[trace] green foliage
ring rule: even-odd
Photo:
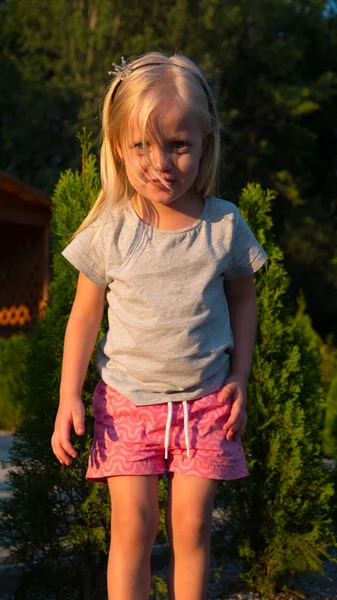
[[[327,397],[327,402],[323,434],[323,449],[325,456],[332,458],[337,460],[337,376],[331,384]]]
[[[230,521],[225,521],[225,531],[230,543],[223,553],[225,557],[240,558],[244,566],[243,579],[267,598],[284,585],[291,574],[321,569],[322,552],[334,539],[330,530],[329,501],[333,492],[322,464],[320,430],[325,400],[320,375],[320,360],[318,351],[309,344],[302,330],[290,316],[287,300],[288,280],[282,261],[282,254],[272,235],[270,217],[272,193],[263,191],[259,185],[249,184],[241,195],[240,208],[259,241],[267,250],[269,257],[266,267],[259,272],[256,279],[259,313],[259,321],[252,373],[249,385],[248,424],[243,441],[251,477],[219,488],[218,505],[230,512]],[[223,532],[218,532],[215,539],[215,553],[220,538]]]
[[[152,576],[151,585],[151,592],[150,599],[153,600],[164,600],[168,598],[168,591],[167,586],[161,577],[154,575]]]
[[[329,389],[330,385],[337,374],[337,349],[334,345],[333,340],[333,336],[329,335],[324,342],[319,344],[319,349],[321,358],[322,378],[325,389]]]
[[[311,353],[315,354],[320,363],[320,370],[322,378],[322,384],[326,395],[325,412],[322,416],[321,427],[323,428],[322,435],[322,449],[324,456],[332,458],[337,458],[337,350],[332,344],[331,337],[324,342],[313,328],[309,315],[305,313],[306,307],[305,301],[302,294],[299,299],[299,307],[296,315],[294,319],[294,324],[310,349]]]
[[[50,288],[51,302],[47,307],[45,317],[38,323],[29,343],[25,380],[19,382],[18,397],[20,401],[22,420],[15,434],[11,457],[12,472],[8,475],[13,494],[2,506],[1,538],[11,549],[12,562],[24,564],[24,576],[20,582],[16,597],[22,600],[33,598],[58,597],[62,586],[62,598],[101,599],[105,584],[104,574],[109,538],[110,505],[107,486],[96,486],[84,480],[93,430],[91,399],[97,379],[97,371],[94,357],[88,370],[83,396],[86,412],[86,435],[72,440],[80,454],[70,469],[60,465],[51,451],[50,442],[58,401],[64,332],[74,296],[77,276],[75,270],[59,255],[91,206],[99,190],[99,181],[95,158],[87,153],[89,141],[82,134],[85,151],[83,173],[67,171],[60,179],[53,198],[54,210],[53,222],[54,278]]]
[[[14,430],[20,419],[20,404],[17,396],[24,372],[25,366],[25,355],[27,342],[25,336],[20,333],[9,338],[0,338],[0,428],[10,430]]]

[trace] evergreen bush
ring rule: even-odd
[[[51,302],[46,309],[44,318],[37,324],[29,345],[27,357],[27,369],[24,380],[20,382],[20,397],[22,420],[15,434],[11,455],[12,470],[8,478],[13,494],[2,506],[3,515],[0,531],[4,544],[11,548],[12,563],[23,565],[23,574],[16,595],[19,600],[54,598],[92,600],[104,597],[105,581],[104,572],[109,541],[109,527],[110,509],[107,486],[94,485],[84,480],[93,429],[91,397],[98,378],[94,355],[89,367],[83,393],[83,399],[86,409],[86,436],[72,438],[80,456],[70,468],[60,465],[52,452],[50,442],[59,399],[59,389],[64,333],[74,297],[77,278],[76,270],[61,256],[61,252],[90,209],[98,193],[100,185],[95,158],[89,153],[90,141],[82,134],[83,158],[82,173],[67,171],[61,176],[53,197],[53,280],[50,287]]]
[[[325,415],[323,434],[323,449],[325,456],[330,459],[327,463],[327,470],[334,488],[334,495],[331,500],[330,505],[331,503],[332,518],[334,523],[337,524],[337,375],[332,382],[327,397],[327,403]]]
[[[17,397],[20,383],[24,373],[25,366],[26,336],[23,334],[16,334],[8,338],[0,338],[0,429],[14,430],[20,419],[20,404]]]
[[[319,354],[320,360],[320,369],[322,382],[324,390],[328,393],[329,390],[333,381],[337,376],[337,349],[334,344],[334,340],[332,335],[327,336],[325,340],[314,330],[310,316],[306,312],[307,308],[305,299],[302,292],[301,292],[298,299],[298,311],[293,319],[296,326],[301,332],[307,343],[314,352]]]
[[[214,552],[224,558],[241,559],[243,571],[242,578],[266,598],[271,598],[274,592],[285,586],[290,575],[311,571],[322,571],[322,559],[328,546],[335,541],[330,527],[329,500],[333,492],[322,464],[321,447],[321,424],[325,401],[320,375],[320,357],[314,346],[309,344],[301,328],[291,316],[287,302],[288,278],[282,263],[283,255],[273,238],[270,211],[274,193],[262,190],[258,184],[249,184],[243,191],[239,202],[240,210],[269,256],[268,264],[255,276],[258,299],[259,321],[248,395],[248,425],[243,440],[250,474],[249,478],[221,485],[217,499],[218,507],[224,511],[224,528],[214,536]],[[226,535],[226,546],[221,552],[221,538]]]
[[[337,460],[337,376],[332,382],[327,397],[327,402],[323,434],[323,449],[325,456]]]

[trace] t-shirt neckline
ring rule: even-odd
[[[134,208],[130,200],[128,200],[128,207],[131,214],[134,219],[143,226],[149,230],[156,233],[161,234],[177,234],[184,233],[191,230],[196,229],[206,218],[208,207],[209,198],[205,198],[204,206],[199,218],[195,220],[192,224],[186,227],[177,229],[162,229],[148,224],[139,217]]]

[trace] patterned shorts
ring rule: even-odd
[[[86,477],[89,481],[107,483],[107,477],[125,475],[149,475],[173,472],[181,474],[220,480],[230,480],[244,477],[248,475],[243,449],[240,440],[225,440],[223,427],[229,417],[231,409],[231,400],[219,405],[217,401],[218,391],[198,399],[183,403],[176,402],[144,406],[137,406],[102,381],[96,387],[93,399],[93,408],[95,420],[94,438],[91,449]],[[167,457],[165,459],[165,445]]]

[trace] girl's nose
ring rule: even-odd
[[[154,151],[152,159],[155,169],[159,171],[165,171],[171,168],[172,164],[171,156],[169,152],[164,149],[158,148]]]

